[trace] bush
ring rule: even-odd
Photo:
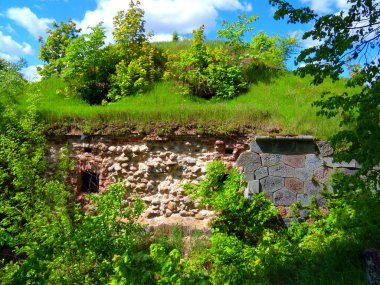
[[[107,97],[112,101],[117,101],[123,97],[138,93],[142,93],[146,91],[152,83],[162,78],[163,70],[166,60],[166,56],[157,49],[153,47],[148,43],[144,43],[139,52],[140,55],[129,62],[123,60],[116,65],[116,74],[111,76],[111,84],[112,88]]]
[[[74,39],[66,49],[66,56],[62,59],[66,62],[66,67],[63,71],[63,77],[69,84],[71,93],[77,94],[84,100],[91,104],[100,104],[106,97],[110,88],[109,83],[109,76],[115,71],[115,66],[119,59],[114,46],[111,45],[104,47],[105,33],[104,27],[100,25],[93,28],[91,33],[85,34],[78,38]]]
[[[232,57],[226,54],[226,50],[222,49],[207,47],[204,42],[204,26],[201,26],[199,29],[193,32],[190,49],[181,52],[179,57],[175,58],[170,69],[173,76],[182,86],[182,93],[185,95],[192,95],[208,99],[212,98],[223,99],[229,99],[234,97],[246,90],[247,86],[242,74],[240,66],[232,64]]]

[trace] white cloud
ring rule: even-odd
[[[331,8],[330,8],[334,1],[335,0],[301,0],[301,2],[306,4],[310,5],[311,9],[312,9],[316,12],[324,13],[328,13],[332,11]]]
[[[353,4],[347,2],[349,1],[346,0],[336,0],[336,7],[337,5],[338,9],[343,10],[348,10],[351,6]]]
[[[37,81],[41,80],[41,76],[37,73],[37,66],[29,66],[27,67],[22,69],[21,71],[25,79],[29,80],[30,81]],[[40,67],[42,67],[41,65]]]
[[[5,53],[0,52],[0,58],[2,58],[6,60],[7,61],[11,62],[15,62],[19,60],[20,58],[19,56],[13,55],[12,55]]]
[[[341,11],[342,10],[347,10],[350,6],[350,4],[346,2],[348,1],[346,0],[301,0],[301,2],[310,5],[311,9],[312,9],[316,12],[321,13],[330,13],[337,10]]]
[[[153,30],[156,36],[153,40],[161,37],[166,38],[175,31],[181,34],[187,34],[192,32],[192,30],[197,29],[200,25],[204,24],[208,30],[216,27],[216,20],[219,14],[218,10],[233,11],[248,11],[252,10],[251,4],[237,0],[141,0],[141,8],[145,10],[146,31]],[[77,21],[79,26],[85,31],[90,26],[94,26],[102,20],[107,30],[107,41],[112,40],[113,18],[119,10],[127,10],[129,7],[128,1],[112,0],[98,0],[96,9],[92,11],[87,11],[84,17],[81,21]]]
[[[8,18],[13,20],[23,27],[32,35],[36,38],[45,35],[47,29],[49,24],[54,21],[54,19],[42,18],[38,18],[27,6],[22,8],[9,8],[6,14]]]
[[[8,35],[4,35],[0,30],[0,52],[1,50],[3,54],[9,54],[14,57],[15,56],[19,56],[30,55],[34,53],[34,52],[30,44],[24,42],[21,44],[12,39],[12,37]]]
[[[173,35],[171,34],[158,34],[160,35],[155,35],[149,40],[152,42],[157,42],[172,41]]]
[[[290,34],[291,37],[297,37],[297,39],[303,48],[309,48],[317,46],[324,43],[318,40],[313,40],[312,38],[302,39],[304,32],[305,31],[299,30],[291,33]]]

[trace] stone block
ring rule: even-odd
[[[322,206],[326,205],[327,202],[325,197],[322,195],[321,194],[317,194],[316,197],[318,206]]]
[[[269,175],[268,172],[268,168],[266,167],[262,167],[258,169],[257,169],[254,174],[256,180],[257,179],[259,180],[266,177]]]
[[[334,152],[333,148],[330,146],[329,142],[325,141],[316,141],[316,143],[318,150],[320,154],[320,156],[324,157],[328,156],[332,156]]]
[[[244,196],[250,200],[251,194],[256,194],[260,192],[260,184],[259,180],[250,180],[252,181],[248,181],[248,183],[244,193]]]
[[[277,206],[288,206],[296,202],[297,196],[295,193],[285,188],[282,188],[274,193],[273,195],[274,203]]]
[[[110,146],[108,149],[109,152],[115,152],[116,151],[116,147],[114,146]]]
[[[324,166],[320,167],[315,170],[314,171],[314,177],[318,182],[322,182],[323,183],[328,181],[331,176],[332,172],[333,172],[331,168],[323,167]]]
[[[358,170],[356,169],[341,168],[338,168],[334,169],[330,172],[334,173],[339,172],[344,174],[345,175],[352,175],[356,174]]]
[[[261,160],[260,155],[248,151],[243,153],[239,156],[239,157],[236,162],[237,167],[242,167],[244,172],[247,173],[252,173],[261,166]]]
[[[187,157],[186,159],[185,157],[185,162],[190,165],[195,165],[197,161],[196,160],[196,159],[191,157]]]
[[[307,219],[310,215],[310,211],[307,209],[301,209],[300,212],[300,217],[304,219]]]
[[[292,177],[288,178],[285,178],[285,187],[290,190],[298,194],[300,194],[304,193],[304,183],[300,180],[296,178]]]
[[[265,198],[271,201],[273,201],[273,193],[266,192],[265,194]]]
[[[273,176],[282,177],[294,177],[294,168],[284,164],[285,163],[281,163],[276,165],[268,167],[269,175]]]
[[[247,181],[255,180],[255,176],[254,172],[244,172],[243,174],[243,178],[246,182]]]
[[[220,153],[224,153],[225,151],[226,146],[225,145],[224,141],[220,140],[216,140],[218,141],[215,141],[214,146],[215,151]]]
[[[262,191],[268,193],[272,193],[284,187],[284,178],[280,177],[269,176],[261,180],[260,181],[262,187]]]
[[[276,140],[272,142],[272,153],[288,154],[292,154],[296,153],[296,142],[291,140]]]
[[[321,184],[319,183],[315,183],[315,182],[310,180],[304,183],[304,192],[309,195],[315,195],[319,194],[322,189]]]
[[[177,204],[173,201],[169,201],[168,205],[167,203],[167,207],[170,211],[174,212],[177,211]]]
[[[260,146],[256,141],[254,141],[250,143],[250,151],[252,152],[259,153],[259,154],[263,153],[263,151]]]
[[[302,206],[306,206],[310,204],[310,196],[307,194],[297,194],[297,201],[301,203]]]
[[[310,180],[313,174],[313,172],[306,168],[295,168],[295,170],[294,177],[295,177],[304,182]]]
[[[282,157],[282,161],[287,165],[296,168],[301,168],[305,167],[305,155],[285,155]]]
[[[277,154],[263,153],[265,154],[261,154],[262,164],[264,166],[270,166],[278,164],[281,162],[282,155],[278,154]]]
[[[322,166],[322,159],[318,156],[314,154],[308,154],[306,155],[305,164],[305,168],[309,170],[309,171],[313,171],[317,168],[321,166]]]
[[[333,158],[331,157],[325,157],[324,160],[324,164],[329,167],[344,168],[356,168],[357,162],[354,160],[349,161],[351,162],[333,162]]]

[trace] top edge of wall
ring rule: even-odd
[[[310,135],[267,135],[265,136],[255,136],[255,141],[263,141],[282,140],[303,141],[314,141],[314,137]]]

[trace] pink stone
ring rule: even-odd
[[[284,155],[282,159],[284,163],[292,167],[298,168],[302,168],[305,167],[305,156],[303,155]]]
[[[330,168],[328,168],[321,166],[323,167],[320,167],[314,171],[314,178],[319,182],[325,182],[330,178],[332,171]]]
[[[304,186],[302,181],[296,178],[292,178],[294,177],[290,178],[285,178],[285,187],[290,190],[296,193],[300,194],[304,193]]]
[[[279,214],[282,216],[280,217],[285,217],[287,216],[287,212],[285,207],[283,206],[278,206]]]

